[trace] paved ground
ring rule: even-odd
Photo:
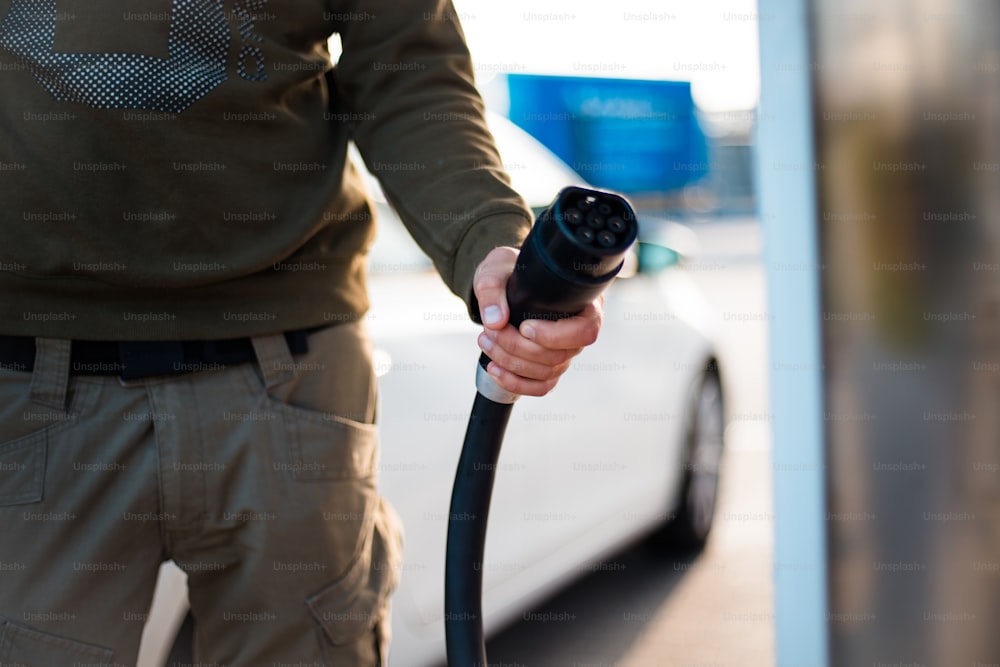
[[[767,313],[757,225],[744,220],[694,225],[702,244],[703,256],[692,258],[692,273],[718,310],[720,361],[728,374],[730,413],[721,497],[714,532],[704,553],[695,559],[664,556],[648,540],[609,560],[607,569],[590,575],[534,610],[493,640],[488,650],[491,667],[748,667],[773,665],[772,536],[773,525],[770,480],[770,417],[767,399]]]

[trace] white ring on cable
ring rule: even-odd
[[[477,364],[476,382],[476,386],[479,393],[486,398],[496,403],[505,404],[513,404],[520,396],[501,387],[482,365]]]

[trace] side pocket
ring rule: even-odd
[[[0,618],[0,655],[3,665],[16,665],[20,667],[50,667],[78,665],[110,666],[114,651],[106,648],[50,634]]]
[[[0,445],[0,507],[40,502],[44,492],[44,476],[47,452],[48,430],[44,429]]]
[[[280,467],[291,472],[294,479],[302,481],[338,481],[363,479],[375,475],[378,463],[378,428],[374,422],[365,420],[374,409],[374,380],[357,380],[365,374],[356,368],[354,373],[334,371],[333,367],[320,366],[320,370],[298,370],[292,380],[269,393],[259,366],[249,364],[242,367],[241,374],[249,389],[261,402],[263,412],[275,412],[280,417],[287,445],[287,459]],[[303,368],[309,368],[308,364],[321,362],[307,357],[299,361]],[[359,409],[360,404],[368,405],[367,409]]]
[[[65,412],[31,403],[29,392],[31,376],[21,377],[0,374],[0,461],[0,507],[41,502],[44,497],[44,481],[46,469],[48,442],[53,435],[77,425],[82,417],[90,414],[97,399],[98,386],[71,381],[67,406]]]
[[[378,426],[354,421],[334,415],[318,415],[287,404],[280,404],[281,414],[286,426],[293,475],[296,479],[305,481],[362,479],[375,474],[378,462]]]
[[[350,651],[361,651],[361,654],[337,655],[338,658],[372,662],[364,652],[378,651],[383,662],[387,657],[390,634],[389,598],[398,583],[402,557],[402,533],[399,518],[387,502],[381,498],[371,537],[366,547],[344,575],[308,599],[308,607],[322,630],[323,635],[332,647]]]

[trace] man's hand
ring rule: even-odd
[[[579,315],[558,321],[536,320],[525,320],[518,329],[508,324],[509,312],[506,296],[506,285],[516,263],[519,250],[509,247],[499,247],[490,252],[477,268],[473,281],[473,288],[480,307],[480,315],[485,327],[478,340],[480,347],[492,361],[486,369],[504,389],[520,395],[543,396],[554,388],[559,378],[569,367],[572,359],[585,347],[596,341],[602,322],[603,297],[588,305]]]

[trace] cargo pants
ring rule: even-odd
[[[134,666],[160,563],[171,558],[188,574],[191,608],[196,622],[195,657],[197,664],[242,667],[294,664],[340,667],[386,665],[389,634],[389,597],[398,580],[402,543],[398,517],[377,492],[376,389],[369,341],[362,322],[339,324],[311,334],[308,353],[292,357],[282,334],[252,338],[257,362],[208,368],[185,374],[126,381],[114,376],[83,376],[70,374],[70,341],[36,338],[36,360],[32,372],[0,367],[0,665],[26,667]]]

